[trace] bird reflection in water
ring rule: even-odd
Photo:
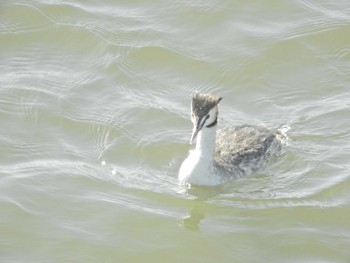
[[[187,188],[187,193],[195,198],[193,206],[189,210],[187,215],[180,219],[181,224],[180,225],[188,230],[197,231],[200,229],[200,225],[201,221],[205,218],[206,211],[208,210],[210,205],[207,201],[216,196],[222,192],[222,187],[219,186],[215,187],[205,187],[191,186]]]

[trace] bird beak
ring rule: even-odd
[[[200,119],[197,119],[195,123],[194,124],[194,125],[191,138],[190,143],[191,144],[193,144],[194,140],[196,139],[197,135],[201,129],[203,127],[201,126],[200,125]]]

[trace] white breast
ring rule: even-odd
[[[180,182],[185,183],[196,185],[205,185],[210,186],[217,185],[223,183],[222,179],[217,173],[211,159],[204,156],[198,150],[194,150],[190,152],[189,156],[185,159],[180,168],[178,177]]]

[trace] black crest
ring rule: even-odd
[[[196,92],[193,96],[192,99],[192,113],[201,118],[202,117],[208,114],[209,111],[213,108],[221,101],[222,97],[219,97],[208,94],[201,94]]]

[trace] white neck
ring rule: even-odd
[[[214,160],[216,137],[216,132],[217,128],[215,126],[209,128],[205,127],[198,133],[196,141],[196,147],[190,154],[182,164],[179,173],[179,180],[182,182],[186,182],[191,184],[200,185],[217,185],[222,183],[222,179],[217,173]]]
[[[214,161],[215,148],[216,138],[216,133],[217,127],[216,125],[214,126],[209,128],[205,127],[198,133],[197,138],[195,151],[198,151],[203,159],[205,159],[205,161],[212,162]]]

